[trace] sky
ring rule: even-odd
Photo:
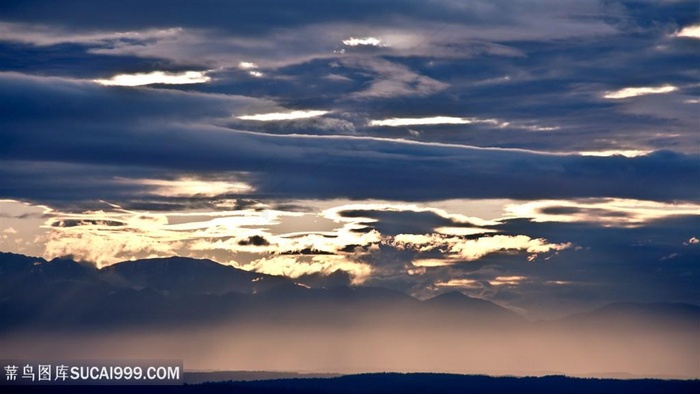
[[[292,277],[340,272],[347,284],[393,288],[423,299],[451,290],[495,302],[532,318],[551,318],[619,301],[700,303],[700,15],[697,1],[330,1],[63,1],[0,2],[0,251],[52,258],[67,256],[102,267],[128,260],[175,255],[209,259],[246,270]]]

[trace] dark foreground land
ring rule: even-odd
[[[668,393],[700,393],[700,380],[671,380],[641,379],[629,380],[572,378],[561,376],[529,377],[497,377],[466,375],[413,373],[409,374],[387,373],[375,373],[326,378],[285,379],[254,381],[232,381],[176,386],[14,386],[12,392],[33,393],[130,393],[316,393],[495,393]]]

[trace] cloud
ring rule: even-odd
[[[338,268],[369,284],[388,287],[425,297],[461,285],[465,293],[524,309],[564,311],[622,299],[698,302],[697,277],[698,179],[697,99],[695,25],[696,3],[654,2],[641,7],[613,2],[477,2],[426,1],[336,2],[300,9],[299,2],[227,4],[211,7],[185,2],[123,0],[117,3],[35,0],[0,4],[0,196],[25,202],[3,202],[2,226],[17,230],[2,247],[52,256],[67,254],[106,265],[128,258],[179,254],[264,270],[323,276]],[[155,72],[185,82],[187,71],[203,73],[185,84],[154,83],[130,89],[99,85],[115,76],[147,76]]]
[[[379,38],[371,37],[360,38],[350,37],[350,38],[343,40],[342,43],[347,46],[384,46]]]
[[[238,64],[239,68],[246,70],[259,68],[258,67],[258,65],[254,63],[250,62],[247,62],[243,61]]]
[[[484,236],[473,239],[465,239],[457,237],[448,237],[435,234],[426,235],[406,234],[399,234],[387,242],[392,246],[402,250],[413,250],[419,252],[427,252],[433,250],[445,251],[439,258],[418,258],[411,263],[416,267],[425,267],[445,266],[467,261],[475,261],[491,253],[513,251],[524,251],[532,255],[537,254],[563,250],[572,247],[571,243],[552,244],[543,239],[533,239],[524,235],[502,235]]]
[[[618,156],[633,157],[642,156],[651,153],[651,151],[637,150],[605,150],[601,151],[582,151],[577,153],[584,156],[597,156],[602,157],[613,156],[620,155]]]
[[[639,226],[652,221],[675,216],[692,215],[700,211],[700,204],[675,202],[666,203],[626,199],[601,198],[603,199],[556,200],[531,201],[524,203],[512,204],[505,207],[509,216],[519,218],[529,218],[536,222],[546,222],[550,221],[563,222],[584,222],[595,223],[605,226],[628,227]]]
[[[434,116],[436,117],[420,118],[394,118],[382,120],[371,120],[369,123],[370,126],[385,126],[394,127],[418,125],[427,125],[450,124],[471,124],[475,120],[456,117],[440,116]]]
[[[468,118],[448,116],[432,116],[434,117],[414,118],[394,118],[379,120],[370,120],[369,126],[403,127],[408,126],[443,125],[456,125],[481,124],[490,125],[494,127],[520,129],[530,131],[551,131],[558,130],[560,127],[548,126],[542,126],[526,124],[519,122],[510,122],[493,119]]]
[[[245,115],[236,117],[243,120],[264,121],[278,121],[289,120],[304,119],[321,116],[328,113],[330,111],[314,110],[295,110],[297,111],[271,113],[251,115]]]
[[[272,275],[281,275],[294,278],[321,273],[327,276],[332,274],[338,270],[347,272],[351,275],[353,284],[361,284],[372,274],[372,267],[366,264],[350,260],[343,256],[336,256],[321,255],[310,257],[288,256],[278,256],[262,258],[254,261],[247,265],[238,265],[237,268],[239,268]]]
[[[142,179],[132,180],[120,179],[122,182],[151,187],[150,193],[157,195],[168,197],[189,196],[204,196],[213,197],[228,194],[240,194],[253,192],[254,188],[242,182],[221,181],[213,180],[202,180],[189,177],[184,177],[174,180]]]
[[[274,112],[280,105],[269,101],[239,96],[158,89],[115,89],[81,81],[3,73],[0,78],[4,130],[0,154],[3,164],[0,171],[4,179],[12,179],[12,187],[0,187],[6,197],[24,199],[47,198],[42,202],[64,200],[126,200],[138,185],[115,182],[119,178],[132,178],[135,171],[141,179],[174,179],[193,176],[226,181],[246,173],[245,181],[259,197],[270,196],[289,198],[367,198],[406,201],[420,201],[459,198],[554,198],[612,197],[648,200],[695,200],[698,196],[692,185],[697,176],[697,155],[661,151],[637,157],[593,157],[544,153],[520,149],[483,148],[461,144],[413,141],[365,136],[331,135],[271,135],[215,125],[231,121],[231,112],[255,114],[272,118],[287,118],[290,113]],[[88,173],[93,183],[83,182]],[[126,156],[130,167],[123,167]]]
[[[353,97],[360,98],[383,98],[407,96],[424,96],[431,95],[446,89],[449,85],[445,83],[424,75],[419,74],[407,67],[390,61],[378,58],[355,57],[342,59],[343,66],[353,68],[359,68],[374,75],[372,81],[367,89],[353,93]]]
[[[674,34],[675,37],[682,37],[687,38],[700,39],[700,25],[690,25],[692,26],[687,26],[683,28],[679,31]]]
[[[482,287],[480,282],[476,280],[470,279],[451,279],[447,281],[439,281],[435,283],[435,286],[440,287],[447,287],[468,288],[478,288]]]
[[[603,97],[609,99],[622,99],[646,95],[653,94],[661,94],[673,92],[679,88],[671,85],[662,85],[664,86],[652,87],[634,87],[624,88],[619,90],[607,92]]]
[[[513,285],[517,285],[521,282],[527,278],[523,276],[499,276],[494,279],[490,281],[489,282],[490,285],[494,286]]]
[[[0,21],[0,41],[9,41],[32,44],[38,46],[47,46],[70,43],[75,44],[95,45],[104,44],[119,45],[120,43],[143,44],[153,40],[167,39],[175,37],[182,33],[182,29],[177,27],[161,29],[150,28],[133,30],[125,30],[117,32],[105,30],[74,30],[67,27],[47,24],[21,23],[4,22]]]
[[[205,83],[211,81],[211,77],[207,76],[206,72],[192,71],[188,71],[180,73],[168,73],[160,71],[155,71],[148,73],[126,74],[116,75],[109,79],[97,79],[93,81],[99,84],[109,86],[141,86],[155,84],[168,84],[177,85],[186,84]]]

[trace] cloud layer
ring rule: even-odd
[[[3,212],[1,250],[56,257],[66,255],[105,266],[126,259],[182,254],[209,258],[250,270],[292,276],[331,275],[339,269],[352,283],[392,287],[424,298],[451,288],[543,315],[561,310],[630,299],[700,302],[694,280],[700,272],[691,262],[697,255],[700,158],[697,109],[700,80],[698,71],[697,6],[694,2],[492,2],[396,1],[305,4],[296,2],[215,2],[207,6],[186,3],[121,1],[118,5],[78,1],[39,1],[0,3],[0,196]]]

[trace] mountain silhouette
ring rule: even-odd
[[[393,321],[397,324],[411,324],[418,320],[463,321],[472,324],[495,318],[523,319],[512,312],[488,301],[471,298],[457,292],[447,293],[426,301],[420,301],[406,294],[391,289],[356,286],[341,286],[314,288],[289,278],[246,271],[207,260],[176,257],[129,261],[98,269],[91,265],[66,259],[47,260],[8,253],[0,253],[0,269],[3,299],[0,303],[0,314],[7,323],[4,327],[39,326],[93,328],[102,325],[115,326],[156,326],[172,324],[188,325],[218,321],[258,321],[272,318],[300,324],[345,324],[354,321]]]
[[[105,281],[116,286],[138,288],[151,288],[165,293],[182,295],[189,294],[223,294],[233,291],[244,293],[251,293],[264,290],[286,282],[286,278],[246,271],[207,260],[178,257],[171,257],[143,260],[129,261],[109,266],[99,271],[99,275]]]
[[[415,321],[435,321],[473,326],[505,323],[526,324],[526,320],[513,312],[489,301],[473,298],[456,291],[446,292],[422,302],[404,293],[384,288],[340,285],[329,287],[312,287],[295,279],[247,271],[220,264],[210,260],[175,257],[127,261],[100,269],[90,264],[77,262],[67,258],[50,260],[9,253],[0,253],[0,315],[6,323],[5,328],[30,324],[84,325],[117,324],[134,325],[209,322],[217,320],[252,319],[273,316],[317,324],[332,321],[338,323],[353,320],[392,320],[400,324],[409,324]],[[661,322],[694,326],[700,321],[700,307],[686,304],[658,303],[654,304],[616,303],[589,312],[573,315],[552,323],[559,326],[580,327],[607,325],[651,324]],[[334,283],[343,282],[343,275],[336,272]],[[308,283],[325,284],[314,275]]]
[[[210,359],[233,368],[286,370],[327,372],[408,371],[445,371],[498,374],[558,371],[579,374],[630,373],[642,376],[697,376],[697,342],[700,326],[700,307],[684,304],[614,304],[558,320],[532,322],[494,303],[451,291],[423,301],[392,289],[344,285],[344,276],[337,273],[332,281],[326,283],[317,276],[294,279],[245,271],[211,261],[178,257],[131,261],[101,269],[65,258],[50,260],[0,252],[0,345],[7,354],[24,354],[27,348],[38,354],[82,358],[88,349],[92,357],[171,357],[198,360],[206,365]],[[84,338],[92,338],[91,346],[83,345]]]

